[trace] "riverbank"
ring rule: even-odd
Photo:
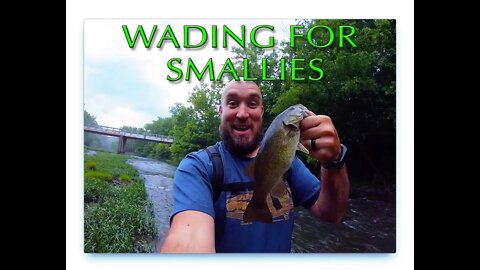
[[[306,209],[299,207],[295,209],[295,221],[292,242],[292,252],[309,253],[337,252],[346,253],[390,253],[395,252],[396,242],[396,220],[395,185],[372,183],[351,178],[351,189],[349,203],[349,209],[345,217],[340,224],[333,224],[321,221],[311,216]],[[172,180],[176,167],[155,159],[122,155],[130,164],[134,166],[144,184],[146,193],[153,206],[157,236],[154,242],[157,246],[163,241],[169,228],[169,224],[172,207]]]
[[[135,167],[144,181],[146,192],[149,199],[152,202],[157,230],[157,236],[155,243],[157,249],[164,239],[170,227],[170,215],[172,211],[173,201],[172,195],[173,185],[173,178],[176,168],[177,167],[155,159],[134,157],[134,158],[128,160],[128,163]]]
[[[156,235],[156,229],[152,211],[152,206],[147,198],[144,184],[137,171],[134,167],[127,163],[129,156],[105,152],[96,152],[92,150],[85,149],[84,164],[84,252],[89,253],[146,253],[154,251],[153,241]]]

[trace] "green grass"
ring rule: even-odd
[[[89,162],[85,162],[85,169],[90,171],[94,171],[98,168],[96,168],[96,163],[93,161],[87,161]]]
[[[84,199],[84,252],[89,253],[122,253],[153,252],[156,229],[151,204],[147,199],[144,185],[134,167],[126,163],[127,156],[103,152],[99,152],[92,156],[85,156]],[[95,170],[93,170],[90,164],[95,164]]]
[[[84,179],[86,182],[89,181],[100,180],[105,181],[107,182],[112,181],[113,178],[111,174],[107,172],[95,171],[86,171],[84,174]]]
[[[127,175],[123,174],[121,176],[120,174],[119,180],[122,182],[129,182],[131,181],[131,177]]]

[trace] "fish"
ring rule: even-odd
[[[273,219],[267,203],[267,199],[269,195],[278,198],[283,197],[287,192],[287,188],[283,179],[284,174],[290,167],[294,159],[296,151],[299,150],[308,154],[309,152],[300,142],[300,129],[299,124],[307,115],[308,108],[301,104],[290,106],[276,117],[269,126],[260,144],[259,150],[256,156],[248,165],[245,170],[245,175],[255,179],[252,198],[245,209],[243,216],[243,222],[248,223],[255,221],[267,223],[272,223]]]

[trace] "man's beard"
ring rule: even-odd
[[[249,142],[247,137],[239,137],[233,138],[227,128],[223,128],[223,124],[221,124],[219,128],[220,133],[221,137],[225,144],[227,148],[237,156],[244,156],[254,151],[259,145],[262,139],[263,135],[263,131],[261,128],[257,133],[253,134],[253,141]]]

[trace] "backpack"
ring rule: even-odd
[[[213,193],[212,198],[214,205],[223,191],[232,191],[250,189],[254,188],[254,182],[231,183],[225,184],[224,181],[224,170],[223,163],[221,155],[219,151],[219,141],[215,145],[211,145],[206,148],[205,149],[212,163],[213,167],[213,178],[211,182],[212,183]],[[219,243],[219,240],[224,233],[226,220],[226,213],[217,213],[215,219],[215,243]],[[272,196],[273,205],[277,210],[283,207],[280,202],[277,198]],[[284,179],[288,179],[287,180],[290,187],[291,169],[290,167],[284,175]]]

